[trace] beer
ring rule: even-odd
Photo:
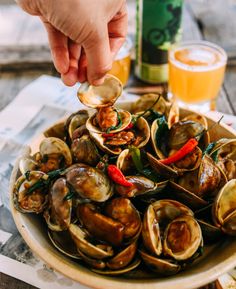
[[[136,21],[136,52],[135,73],[137,77],[146,82],[155,84],[156,83],[168,82],[168,50],[172,44],[177,42],[180,38],[180,32],[182,9],[183,0],[136,0],[136,8],[137,12]]]
[[[186,103],[200,103],[213,100],[217,97],[221,86],[223,82],[227,58],[226,54],[223,49],[216,45],[205,41],[200,41],[196,42],[190,42],[184,43],[170,50],[169,59],[169,88],[174,97]]]

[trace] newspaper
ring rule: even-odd
[[[42,289],[75,289],[73,288],[82,289],[86,287],[56,272],[52,269],[47,267],[30,249],[26,244],[19,233],[15,225],[9,209],[9,196],[8,189],[10,176],[15,160],[19,156],[25,145],[41,132],[60,119],[83,107],[76,96],[78,85],[71,88],[65,86],[60,79],[49,76],[42,76],[23,89],[9,105],[5,109],[0,112],[0,211],[0,271]],[[137,100],[137,96],[124,93],[120,100],[122,102]],[[224,118],[233,125],[236,126],[236,118],[228,115]]]

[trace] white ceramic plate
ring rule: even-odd
[[[197,264],[186,270],[176,275],[170,277],[149,279],[135,280],[119,277],[109,277],[96,274],[91,271],[77,262],[65,256],[61,253],[53,246],[48,238],[45,224],[41,220],[37,215],[27,214],[22,214],[15,209],[12,202],[12,196],[13,186],[18,176],[18,162],[16,164],[11,177],[10,193],[11,195],[11,208],[14,219],[18,229],[24,239],[31,249],[51,267],[70,278],[93,288],[112,289],[184,289],[190,289],[199,287],[215,280],[222,274],[236,266],[236,239],[227,237],[211,252],[202,260]],[[216,125],[210,132],[212,141],[223,137],[232,138],[236,138],[236,132],[224,125]],[[24,153],[29,154],[31,148],[33,152],[37,151],[39,143],[44,135],[40,135],[30,144],[30,148]],[[181,116],[184,116],[192,112],[187,110],[181,110]],[[122,104],[122,108],[129,109],[131,104]],[[213,119],[207,118],[209,125],[214,123]]]

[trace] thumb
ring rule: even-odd
[[[87,78],[90,84],[99,85],[103,83],[105,74],[111,69],[112,65],[112,58],[110,48],[108,35],[107,28],[106,28],[101,31],[103,31],[103,35],[99,35],[97,32],[93,37],[89,37],[90,39],[83,44],[86,56],[87,62]]]

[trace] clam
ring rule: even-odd
[[[164,235],[163,250],[165,255],[173,258],[179,261],[188,259],[192,257],[196,253],[202,242],[202,234],[201,229],[197,221],[191,216],[187,215],[184,215],[174,219],[173,221],[169,223],[165,231]]]
[[[120,197],[121,198],[117,198],[113,199],[106,204],[104,211],[106,215],[114,220],[116,220],[120,222],[120,223],[124,225],[124,239],[129,240],[131,239],[139,233],[141,225],[141,220],[139,212],[138,212],[129,199]]]
[[[82,198],[91,200],[97,202],[104,202],[112,196],[113,192],[112,184],[110,180],[105,173],[98,169],[94,167],[89,166],[85,164],[78,163],[73,165],[68,168],[65,173],[66,179],[69,184],[78,195]]]
[[[61,166],[62,167],[67,167],[71,165],[72,163],[72,158],[71,153],[69,148],[65,142],[58,138],[52,137],[48,137],[50,138],[45,138],[40,144],[39,150],[40,156],[40,170],[46,172],[57,169]]]
[[[22,175],[26,173],[28,171],[37,170],[39,166],[39,164],[34,160],[32,159],[34,158],[28,157],[22,157],[19,162],[19,169]]]
[[[188,172],[196,170],[201,165],[202,159],[202,150],[197,146],[194,150],[177,162],[174,163],[173,167],[179,174],[183,174],[184,172]]]
[[[196,210],[200,209],[208,205],[208,202],[192,192],[192,189],[191,191],[180,185],[172,181],[169,181],[166,191],[165,190],[166,197],[171,198],[180,202],[186,205],[191,208],[191,209]],[[186,180],[187,181],[188,181],[187,177]]]
[[[175,262],[187,260],[191,258],[198,250],[201,245],[202,247],[202,233],[199,225],[193,216],[193,212],[186,206],[176,201],[167,199],[163,199],[155,202],[150,205],[145,213],[143,221],[142,237],[144,246],[148,253],[143,250],[140,253],[143,260],[151,269],[161,274],[165,274],[167,275],[174,274],[181,269],[181,265],[175,264],[171,260],[175,260]],[[166,258],[171,258],[170,260]]]
[[[16,182],[14,188],[13,195],[13,199],[15,208],[24,213],[40,213],[45,209],[48,200],[47,191],[43,185],[42,186],[43,182],[47,180],[48,176],[44,173],[40,171],[30,171],[19,177]]]
[[[115,246],[120,246],[123,241],[125,231],[125,227],[120,221],[104,215],[99,212],[94,205],[90,204],[82,204],[77,207],[77,215],[81,223],[91,235],[98,239],[106,242]]]
[[[63,178],[58,178],[53,184],[49,192],[48,197],[49,204],[47,208],[44,213],[44,217],[49,228],[50,229],[54,231],[62,231],[68,229],[69,226],[71,221],[72,201],[72,199],[68,199],[66,198],[68,194],[70,191],[65,179]]]
[[[142,238],[145,248],[152,254],[154,254],[158,256],[162,253],[162,245],[160,231],[159,225],[157,220],[156,217],[154,209],[152,205],[149,205],[149,206],[144,216],[143,221]]]
[[[167,111],[167,103],[164,97],[160,96],[157,94],[149,93],[151,94],[145,94],[141,96],[140,97],[137,101],[133,103],[132,108],[132,113],[136,114],[147,110],[148,110],[151,106],[153,110],[157,112],[161,115],[165,114]],[[155,105],[153,104],[157,101],[157,102]],[[159,98],[158,102],[157,100],[158,98]]]
[[[197,219],[197,221],[199,224],[201,228],[202,233],[205,245],[206,244],[212,244],[218,242],[222,237],[222,232],[219,227],[216,226],[210,222],[205,221],[201,219]]]
[[[220,227],[222,231],[230,235],[232,235],[236,236],[236,179],[232,179],[223,186],[216,197],[214,203],[212,210],[213,220],[216,225],[216,226]]]
[[[70,139],[74,138],[73,137],[73,134],[76,129],[86,124],[86,120],[87,121],[89,117],[88,112],[87,110],[80,110],[70,115],[67,119],[65,123],[65,130],[67,133]]]
[[[112,106],[120,95],[122,94],[122,84],[120,80],[114,76],[112,75],[107,74],[106,76],[103,84],[99,86],[96,86],[90,85],[86,82],[80,85],[77,96],[81,102],[82,103],[86,106],[92,108],[99,108],[103,107]]]
[[[202,133],[205,129],[205,127],[200,123],[189,120],[187,121],[180,121],[174,124],[171,128],[169,132],[168,139],[168,145],[170,149],[174,149],[177,150],[181,148],[189,139],[197,136]]]
[[[119,109],[116,109],[112,107],[106,107],[98,110],[95,114],[90,117],[86,123],[86,128],[91,132],[98,133],[102,133],[108,131],[110,132],[108,133],[116,133],[125,129],[130,123],[132,119],[132,116],[130,112]],[[116,116],[114,120],[113,119],[110,111],[112,111],[115,116]]]
[[[208,123],[206,117],[197,113],[193,113],[195,114],[191,114],[180,120],[183,121],[193,121],[193,122],[201,124],[204,128],[204,130],[205,130],[201,140],[200,143],[202,143],[202,147],[204,148],[208,147],[207,146],[210,142],[210,135],[208,129]]]
[[[140,259],[136,258],[133,262],[126,267],[117,270],[105,269],[107,270],[92,269],[94,272],[99,274],[111,276],[113,275],[113,276],[125,274],[135,269],[140,265],[141,261]]]
[[[81,259],[81,257],[68,231],[63,231],[57,232],[59,231],[54,231],[48,230],[48,236],[53,245],[61,252],[67,256],[74,259]]]
[[[116,185],[115,189],[117,193],[124,197],[135,197],[141,195],[153,193],[155,193],[164,189],[168,182],[164,181],[159,183],[156,183],[147,178],[143,176],[127,176],[126,179],[133,185],[130,187],[125,187],[121,185]]]
[[[137,242],[133,242],[128,246],[116,255],[106,262],[106,264],[109,269],[116,270],[121,269],[128,266],[133,259],[134,259],[137,249]]]
[[[95,245],[88,241],[87,242],[88,236],[85,231],[81,229],[78,225],[72,224],[70,224],[69,228],[69,232],[75,244],[79,251],[83,252],[83,253],[92,258],[101,260],[110,257],[114,255],[114,254],[113,250],[111,246],[99,244]]]
[[[43,133],[45,137],[54,137],[58,138],[62,140],[64,140],[66,135],[64,127],[64,123],[63,122],[59,122],[61,123],[58,123],[50,127]]]
[[[135,167],[132,161],[132,157],[129,149],[124,149],[119,155],[117,159],[116,166],[126,175],[132,172],[135,168]]]
[[[150,108],[154,111],[158,113],[160,115],[165,115],[166,118],[168,123],[169,128],[176,122],[179,120],[179,109],[178,104],[175,100],[175,102],[169,102],[164,99],[164,97],[157,94],[153,94],[151,93],[149,94],[145,94],[140,97],[132,106],[132,111],[135,115],[136,114],[146,111]],[[148,115],[148,111],[145,115],[146,116]]]
[[[102,134],[95,133],[90,131],[90,135],[93,141],[97,144],[100,149],[109,154],[119,155],[120,154],[122,150],[121,146],[124,147],[124,146],[133,145],[139,148],[141,148],[145,146],[148,142],[150,137],[150,129],[148,124],[146,120],[142,117],[140,117],[137,121],[133,129],[128,130],[124,130],[107,137]]]
[[[181,270],[181,266],[174,261],[170,259],[163,259],[150,255],[144,251],[142,250],[139,251],[139,252],[142,259],[147,266],[153,271],[161,275],[168,276],[176,274]]]
[[[221,179],[221,172],[210,157],[207,155],[205,155],[198,170],[197,170],[183,174],[185,175],[179,179],[178,184],[187,190],[191,191],[193,193],[202,198],[206,198],[210,196],[216,191],[219,186]]]
[[[230,180],[236,178],[236,139],[219,139],[221,140],[217,141],[211,153],[210,152],[210,156],[213,156],[215,153],[217,156],[217,165],[221,168],[223,172],[226,176],[228,180]]]
[[[75,161],[79,163],[84,163],[89,165],[94,166],[98,163],[100,159],[100,155],[96,146],[92,141],[89,135],[84,135],[79,138],[74,139],[71,145],[71,149],[72,155]]]

